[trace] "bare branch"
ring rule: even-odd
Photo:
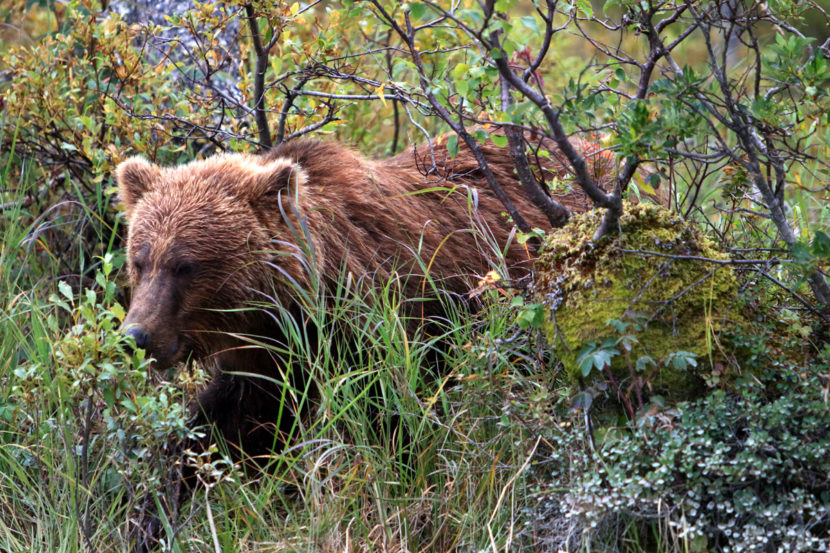
[[[391,15],[383,8],[377,0],[372,0],[372,3],[384,19],[395,31],[408,47],[412,59],[416,67],[422,89],[426,92],[427,99],[434,110],[452,129],[465,143],[477,161],[482,172],[492,191],[500,200],[520,230],[527,233],[531,230],[530,226],[519,212],[496,180],[478,143],[466,130],[461,119],[456,121],[452,114],[441,104],[431,90],[421,58],[421,54],[415,46],[414,30],[409,19],[409,13],[405,12],[407,30],[402,29]]]
[[[301,79],[300,81],[294,89],[285,92],[285,100],[280,115],[275,143],[280,145],[284,140],[285,134],[285,130],[288,114],[293,105],[294,101],[301,91],[302,87],[306,84],[307,79]]]
[[[265,74],[267,70],[270,51],[280,36],[279,32],[274,31],[272,39],[267,45],[263,46],[254,9],[251,4],[245,4],[246,15],[256,56],[256,63],[254,77],[254,108],[255,118],[258,130],[260,146],[264,149],[272,148],[272,144],[264,96],[264,86]]]
[[[773,265],[780,263],[791,263],[793,260],[781,259],[719,259],[693,255],[671,254],[641,249],[635,250],[620,248],[615,248],[615,251],[626,253],[680,260],[689,260],[700,261],[724,266],[729,265],[756,265],[760,264]]]
[[[616,206],[612,213],[619,215],[622,211],[621,200],[618,195],[605,193],[597,184],[589,173],[585,159],[573,148],[561,124],[559,117],[559,111],[554,109],[545,95],[537,91],[513,72],[506,58],[502,55],[492,61],[499,71],[500,75],[514,88],[521,94],[535,104],[542,112],[550,128],[551,136],[570,164],[576,177],[576,181],[594,203],[601,207],[610,208]],[[426,2],[434,9],[441,12],[449,19],[453,20],[459,27],[472,34],[490,51],[502,51],[501,44],[497,33],[493,33],[488,37],[484,37],[481,31],[475,31],[471,29],[449,12],[432,2]],[[548,10],[553,10],[556,4],[555,0],[547,0]],[[485,13],[485,17],[492,15]]]
[[[545,194],[533,175],[525,151],[523,133],[514,127],[506,127],[505,131],[508,141],[511,155],[516,169],[517,175],[526,193],[531,200],[546,216],[552,227],[557,228],[565,225],[570,217],[569,210]],[[500,81],[502,92],[502,108],[506,111],[507,106],[511,103],[510,86],[502,77]]]

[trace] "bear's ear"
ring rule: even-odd
[[[116,178],[118,185],[120,199],[125,208],[129,220],[133,209],[143,195],[151,190],[160,173],[160,167],[140,157],[133,157],[119,164],[116,170]]]
[[[308,179],[307,175],[299,164],[286,159],[277,159],[262,165],[257,172],[250,187],[246,192],[249,198],[253,203],[264,204],[275,204],[280,200],[292,199],[297,200],[302,189]]]

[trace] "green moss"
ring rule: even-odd
[[[636,377],[644,381],[651,392],[680,399],[688,397],[701,387],[703,373],[719,374],[727,364],[720,340],[722,332],[741,318],[734,308],[738,289],[732,267],[701,260],[664,257],[644,252],[722,260],[728,259],[700,229],[661,207],[645,204],[627,204],[620,222],[621,233],[592,243],[591,238],[603,214],[598,211],[576,215],[570,224],[549,236],[536,265],[536,294],[549,308],[544,332],[571,379],[578,380],[584,376],[579,361],[581,352],[590,344],[619,352],[610,356],[610,371],[620,386],[628,386]],[[697,363],[695,367],[671,362],[675,352],[692,352]],[[587,375],[596,378],[607,378],[600,370],[592,369]],[[619,339],[626,335],[633,337],[623,343]],[[622,250],[636,250],[642,253],[628,253]],[[608,321],[620,321],[613,326]]]

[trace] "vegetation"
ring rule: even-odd
[[[643,403],[644,387],[672,397],[674,401],[699,397],[704,372],[717,366],[722,373],[734,355],[720,344],[733,326],[748,327],[736,300],[738,289],[728,256],[718,250],[704,234],[675,215],[657,206],[642,204],[628,207],[620,220],[621,232],[612,240],[605,240],[593,247],[585,247],[599,222],[597,211],[575,216],[571,223],[551,236],[538,260],[535,284],[537,299],[552,306],[543,328],[556,355],[572,379],[583,379],[597,373],[617,387],[622,380],[630,382],[633,404],[621,390],[616,390],[632,418]],[[631,255],[654,250],[656,255]]]
[[[168,472],[177,459],[194,467],[200,483],[193,499],[165,522],[163,551],[822,551],[830,547],[830,405],[828,182],[830,178],[830,48],[824,2],[726,0],[567,2],[250,2],[194,3],[191,9],[142,24],[119,14],[117,1],[6,2],[0,9],[0,449],[0,548],[4,551],[126,551],[144,501],[164,502]],[[550,229],[529,229],[522,214],[505,204],[524,241],[566,276],[542,275],[534,288],[489,274],[471,294],[482,306],[475,315],[448,301],[446,322],[407,335],[395,282],[378,283],[374,298],[358,297],[345,275],[337,290],[300,291],[318,328],[349,328],[350,344],[309,339],[298,320],[283,320],[292,348],[276,353],[311,373],[317,388],[308,417],[300,421],[286,451],[275,451],[268,475],[252,475],[223,456],[170,451],[171,438],[205,430],[186,427],[185,403],[206,379],[203,368],[189,365],[169,374],[148,374],[146,360],[118,330],[125,311],[122,220],[112,186],[112,169],[134,153],[169,164],[223,150],[256,150],[304,136],[338,139],[381,157],[423,142],[454,152],[461,140],[475,152],[484,139],[510,149],[523,185],[550,222]],[[648,328],[635,306],[651,277],[621,279],[634,294],[624,308],[611,313],[582,289],[588,265],[600,275],[620,267],[659,267],[670,296],[689,288],[703,307],[679,334],[668,325]],[[537,183],[534,160],[551,155],[531,140],[534,132],[555,139],[573,175],[544,189]],[[631,241],[630,222],[643,213],[683,229],[667,251]],[[555,194],[579,186],[599,209],[571,225]],[[661,387],[670,372],[689,374],[695,383],[680,398]],[[596,328],[597,336],[568,332],[570,353],[557,348],[550,315],[566,330]],[[683,257],[699,257],[692,277]],[[652,202],[673,210],[660,215]],[[691,235],[698,248],[682,248]]]

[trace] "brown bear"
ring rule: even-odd
[[[270,348],[252,347],[251,342],[285,344],[274,314],[262,305],[277,305],[303,319],[296,291],[320,283],[324,288],[345,273],[367,282],[386,282],[394,272],[403,276],[402,294],[409,300],[431,295],[423,276],[427,272],[440,291],[463,296],[493,267],[499,251],[504,251],[502,272],[513,279],[528,274],[531,255],[515,238],[512,223],[504,216],[505,206],[492,194],[472,153],[463,146],[453,159],[443,146],[423,146],[388,159],[373,161],[335,143],[308,140],[285,143],[262,155],[224,154],[172,168],[162,168],[141,158],[132,158],[119,165],[116,175],[129,226],[127,249],[132,298],[125,324],[128,332],[161,369],[192,356],[213,368],[213,380],[194,404],[194,424],[210,423],[229,443],[240,445],[247,455],[268,454],[290,425],[292,405],[285,405],[280,384],[289,372]],[[497,180],[532,226],[547,228],[547,219],[524,196],[507,149],[488,142],[481,147]],[[441,301],[416,301],[415,320],[440,314]],[[548,180],[567,172],[554,154],[539,171]],[[557,198],[572,210],[586,210],[589,201],[579,192]]]

